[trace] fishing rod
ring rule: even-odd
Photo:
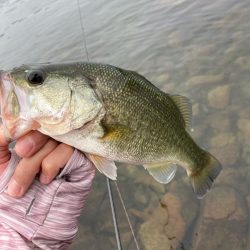
[[[118,225],[116,212],[113,195],[110,178],[106,177],[108,193],[109,197],[112,215],[113,222],[115,233],[116,240],[117,244],[117,248],[118,250],[122,250],[122,246],[121,241],[119,229]],[[134,232],[126,207],[117,183],[115,180],[115,184],[118,195],[124,211],[130,230],[136,246],[137,250],[140,250],[139,245]],[[78,9],[81,28],[82,39],[83,39],[85,53],[88,61],[89,63],[89,56],[88,52],[86,39],[83,21],[82,13],[80,8],[80,4],[79,0],[77,0],[77,9]]]

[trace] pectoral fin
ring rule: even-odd
[[[174,164],[170,162],[160,162],[162,163],[158,163],[148,164],[144,165],[144,168],[146,168],[152,177],[157,181],[165,184],[170,182],[173,178],[176,172],[177,166]]]
[[[94,162],[93,163],[99,171],[109,178],[113,180],[116,180],[117,178],[117,168],[114,162],[115,161],[111,161],[103,157],[96,155],[90,154],[86,154],[86,155],[90,161]]]
[[[100,139],[107,141],[113,141],[122,140],[122,139],[127,133],[131,133],[130,132],[129,128],[123,125],[119,124],[102,124],[104,128],[105,131],[104,136]]]

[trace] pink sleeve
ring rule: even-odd
[[[23,198],[17,199],[11,197],[5,192],[8,182],[12,175],[19,160],[18,156],[13,152],[9,165],[0,178],[0,239],[1,249],[67,249],[74,237],[78,229],[77,224],[80,214],[89,193],[95,173],[95,169],[91,162],[81,153],[76,150],[71,158],[58,177],[48,185],[42,185],[37,178]]]

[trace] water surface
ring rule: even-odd
[[[201,0],[158,0],[154,1],[146,0],[109,0],[80,0],[89,57],[91,61],[107,63],[138,71],[166,92],[182,94],[190,98],[193,104],[193,136],[202,147],[211,151],[222,162],[224,169],[211,193],[201,201],[196,199],[185,173],[180,169],[174,180],[168,185],[158,184],[141,168],[120,164],[118,183],[120,188],[141,248],[147,250],[190,249],[216,249],[235,250],[250,249],[249,213],[250,205],[250,106],[250,27],[249,23],[250,11],[250,1],[222,0],[215,1]],[[0,5],[0,68],[6,69],[26,63],[78,61],[87,60],[84,48],[76,1],[1,0]],[[108,198],[105,178],[98,173],[87,206],[81,217],[79,234],[71,249],[105,250],[117,249]],[[114,189],[115,200],[123,248],[129,250],[136,249],[118,197]]]

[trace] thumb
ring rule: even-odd
[[[8,147],[9,143],[6,138],[5,139],[3,128],[1,124],[0,129],[0,175],[2,174],[8,164],[8,163],[10,159],[10,152]]]

